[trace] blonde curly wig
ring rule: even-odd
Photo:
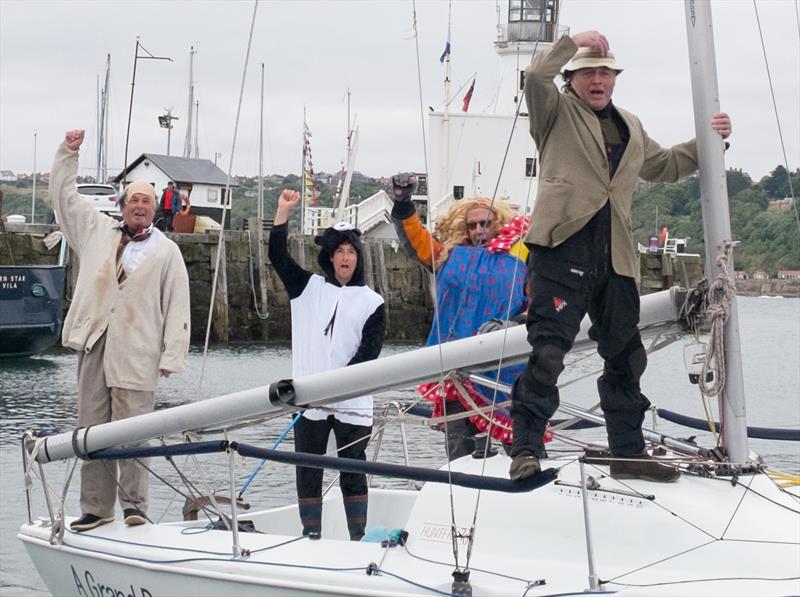
[[[490,209],[495,217],[491,229],[494,237],[505,224],[511,221],[516,214],[511,206],[501,199],[495,199],[493,203],[490,198],[483,196],[476,196],[471,198],[457,201],[446,214],[438,218],[435,227],[435,237],[444,245],[436,263],[437,268],[446,261],[452,247],[470,243],[467,225],[467,214],[471,209],[482,208]]]

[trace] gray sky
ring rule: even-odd
[[[217,164],[228,170],[253,2],[177,1],[172,2],[0,0],[0,169],[30,172],[34,165],[34,134],[37,130],[37,170],[47,171],[65,129],[86,128],[88,137],[81,159],[81,173],[94,174],[97,78],[104,73],[106,54],[111,53],[109,169],[116,172],[122,164],[136,35],[153,55],[172,57],[173,62],[142,60],[138,61],[129,160],[143,152],[166,153],[166,130],[158,127],[157,118],[169,106],[179,118],[172,132],[171,153],[180,155],[184,144],[188,91],[189,45],[195,45],[196,96],[199,100],[199,155],[213,160],[215,151],[223,154]],[[352,111],[360,125],[360,148],[355,168],[374,177],[404,170],[424,170],[424,160],[411,0],[307,1],[296,0],[259,3],[232,172],[251,176],[258,172],[260,62],[266,63],[264,173],[300,171],[303,107],[307,108],[316,171],[337,172],[345,153],[346,89],[350,87]],[[562,0],[561,23],[576,32],[594,28],[606,34],[618,60],[626,69],[615,87],[615,102],[639,115],[650,136],[666,146],[694,136],[683,2],[676,0]],[[724,0],[712,2],[721,104],[733,117],[734,132],[725,165],[743,169],[756,180],[784,161],[752,1]],[[798,40],[797,0],[756,0],[790,169],[800,163],[800,48]],[[452,9],[453,89],[478,75],[470,111],[491,111],[499,79],[498,59],[493,47],[497,17],[495,0],[454,0]],[[423,106],[441,106],[443,69],[438,60],[447,34],[448,3],[443,0],[416,0]]]

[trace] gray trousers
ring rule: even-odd
[[[103,358],[105,347],[105,333],[88,353],[79,353],[78,372],[78,425],[84,427],[122,419],[152,411],[154,404],[154,392],[107,387],[103,366]],[[130,459],[118,461],[85,461],[81,468],[81,493],[80,502],[82,514],[93,514],[100,517],[114,516],[115,497],[118,493],[120,503],[123,509],[136,508],[146,513],[148,504],[148,474],[146,469],[135,461]],[[146,466],[150,459],[140,459]]]

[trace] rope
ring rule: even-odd
[[[785,489],[789,487],[800,486],[800,476],[773,470],[766,470],[765,472],[768,476],[771,479],[780,487]]]
[[[710,319],[710,325],[711,329],[708,346],[700,375],[699,386],[701,393],[705,396],[717,396],[724,390],[726,381],[726,368],[724,354],[724,325],[730,316],[732,300],[736,293],[734,281],[728,270],[728,265],[732,258],[733,242],[725,242],[723,251],[717,258],[716,262],[720,270],[716,280],[709,289],[708,297],[710,302],[707,307],[707,314]],[[706,381],[713,360],[716,365],[716,370],[711,383]]]
[[[248,245],[248,269],[251,289],[253,297],[253,303],[255,312],[260,320],[265,320],[270,316],[268,311],[262,314],[260,311],[256,294],[254,274],[254,261],[251,240],[250,230],[247,231]]]
[[[518,101],[507,143],[501,163],[496,184],[492,196],[490,210],[496,199],[508,155],[522,104],[522,101]],[[492,397],[492,409],[489,415],[490,422],[486,432],[490,438],[494,420],[494,407],[496,406],[498,390],[496,385]],[[481,496],[481,491],[479,490],[474,504],[472,530],[476,528]],[[503,345],[503,351],[496,370],[498,381],[503,363],[503,356],[509,329],[507,325],[504,330]],[[468,571],[475,536],[475,532],[470,532],[467,550],[468,555],[465,567]],[[545,19],[542,19],[537,40],[534,46],[531,58],[531,63],[538,49],[539,41],[543,35],[545,23]],[[484,448],[484,457],[481,470],[481,476],[485,475],[486,457],[490,442],[487,441]],[[532,175],[529,180],[528,192],[526,198],[526,212],[529,205],[533,178]],[[511,295],[512,289],[510,289],[506,316],[506,320],[511,320]],[[514,281],[518,272],[519,258],[514,263]],[[520,49],[519,43],[517,49],[518,57]]]
[[[438,303],[436,299],[437,278],[436,254],[434,247],[432,220],[431,197],[429,192],[428,197],[428,227],[430,231],[429,237],[434,296],[433,304],[434,310],[434,317],[437,333],[438,354],[440,366],[440,387],[443,388],[444,364],[443,354],[441,346],[441,321]],[[412,26],[415,45],[420,123],[426,179],[429,178],[428,171],[427,141],[425,131],[423,93],[422,85],[419,40],[417,24],[416,1],[412,0]],[[449,501],[451,524],[451,533],[455,568],[459,569],[459,555],[456,534],[455,507],[452,484],[449,485]],[[452,474],[449,443],[445,441],[445,447],[447,458],[447,476],[452,479]],[[449,32],[452,4],[452,0],[450,0],[448,7],[448,42],[450,42],[450,36]],[[447,437],[447,424],[445,420],[445,433]],[[445,59],[449,61],[449,54]],[[446,405],[444,412],[446,417]]]
[[[795,217],[797,227],[800,231],[800,217],[798,214],[797,202],[795,198],[795,194],[792,183],[792,178],[787,156],[776,100],[765,47],[763,33],[757,7],[755,0],[753,0],[753,6],[757,23],[768,82],[775,116],[778,130],[782,153],[784,161],[784,166],[786,170],[789,189],[792,199],[793,212]],[[797,3],[795,6],[797,12]]]
[[[63,538],[65,530],[65,520],[64,513],[66,500],[68,491],[78,460],[74,457],[72,466],[65,482],[63,490],[59,502],[59,509],[56,519],[53,523],[51,529],[50,544],[63,544]]]
[[[262,459],[258,465],[252,471],[242,486],[238,495],[238,499],[242,499],[244,492],[248,489],[250,485],[267,461],[267,459]],[[297,413],[275,441],[272,447],[273,449],[277,449],[284,439],[293,428],[303,413]]]
[[[224,235],[225,221],[231,201],[231,185],[233,162],[235,151],[245,83],[258,5],[258,0],[255,0],[253,10],[242,76],[241,85],[235,120],[234,130],[225,191],[225,199],[223,203],[222,220],[222,228],[220,232],[209,307],[209,313],[204,344],[203,356],[200,375],[197,387],[202,387],[208,350],[212,319],[222,252],[224,244]]]

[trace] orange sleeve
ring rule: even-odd
[[[405,244],[410,248],[416,258],[424,265],[431,267],[434,261],[431,257],[432,248],[435,256],[439,255],[442,249],[441,243],[432,236],[419,219],[418,215],[415,213],[402,221],[402,229],[407,241]]]

